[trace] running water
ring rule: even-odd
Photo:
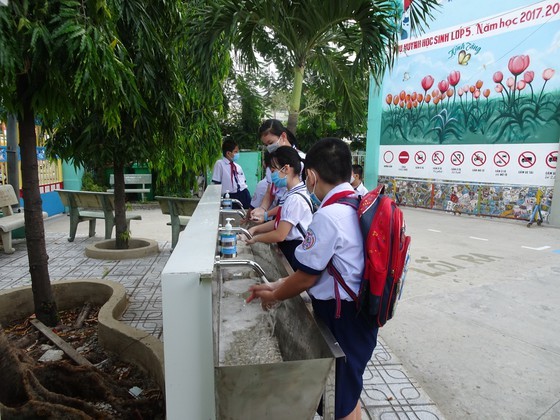
[[[254,301],[248,304],[244,302],[248,295],[247,291],[250,285],[255,284],[255,279],[241,279],[223,282],[220,310],[219,366],[249,365],[281,362],[282,358],[276,337],[274,335],[275,313],[279,308],[273,308],[267,312],[263,311],[259,301]]]

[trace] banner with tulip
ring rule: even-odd
[[[463,37],[455,43],[445,39],[429,47],[422,46],[422,53],[407,54],[405,49],[400,55],[392,73],[387,76],[383,84],[383,105],[379,175],[503,184],[538,185],[553,185],[555,176],[560,135],[560,78],[558,74],[560,47],[560,26],[557,19],[560,15],[560,2],[542,1],[527,5],[527,1],[515,0],[506,3],[477,0],[466,1],[456,0],[442,10],[442,19],[436,19],[440,26],[445,24],[447,16],[457,16],[464,12],[467,24],[445,29],[435,27],[434,33],[455,33],[456,28],[478,27],[471,22],[495,22],[498,26],[505,17],[518,23],[529,18],[542,19],[541,13],[550,13],[552,17],[538,25],[513,25],[506,30],[496,30],[494,35]],[[384,156],[403,156],[404,152],[411,158],[389,161]],[[426,159],[412,159],[419,149]],[[442,160],[431,158],[436,151],[441,152]],[[499,151],[507,151],[508,157],[501,160]],[[416,45],[414,39],[406,39],[407,45]],[[424,40],[434,36],[429,33],[422,36]],[[497,11],[495,15],[484,15],[491,10]]]

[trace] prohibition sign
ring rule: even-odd
[[[529,151],[525,151],[519,155],[518,162],[520,166],[526,169],[531,167],[535,164],[536,160],[536,156],[533,152]]]
[[[474,152],[471,158],[473,165],[478,166],[483,166],[486,161],[486,154],[482,151],[477,151],[475,152]]]
[[[421,164],[425,163],[426,159],[426,155],[425,152],[421,151],[416,152],[416,153],[414,157],[415,161],[417,164]]]
[[[384,161],[387,163],[391,163],[393,161],[394,157],[394,156],[393,152],[389,151],[386,151],[384,154]]]
[[[559,151],[554,151],[550,153],[549,153],[546,158],[546,163],[550,168],[555,169],[557,168],[558,152]]]
[[[464,156],[463,152],[459,151],[454,151],[451,156],[451,160],[452,164],[456,166],[460,166],[464,161]]]
[[[410,157],[408,152],[404,151],[402,151],[399,155],[399,159],[400,163],[404,164],[408,162],[409,158]]]
[[[499,167],[505,167],[510,161],[510,156],[508,152],[506,151],[498,151],[494,156],[494,163]]]
[[[437,151],[432,154],[432,162],[437,165],[439,165],[443,163],[445,157],[444,153],[440,151]]]

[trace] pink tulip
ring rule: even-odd
[[[546,81],[550,80],[553,76],[555,72],[555,70],[551,68],[548,68],[544,70],[542,76],[545,81]]]
[[[464,92],[462,88],[461,87],[458,91],[458,95],[461,97],[462,96]]]
[[[517,84],[517,90],[521,91],[522,90],[526,87],[526,82],[524,80],[520,80]]]
[[[493,81],[496,83],[500,83],[503,79],[503,73],[499,71],[498,71],[494,73],[493,77]]]
[[[480,90],[477,89],[477,91],[476,89],[473,95],[476,98],[474,99],[478,99],[480,96]]]
[[[448,75],[447,79],[450,85],[454,87],[459,83],[460,79],[460,72],[458,71],[453,71]]]
[[[430,89],[433,85],[434,81],[434,78],[430,75],[428,75],[424,77],[421,82],[422,88],[426,91]]]
[[[503,90],[503,86],[500,84],[499,84],[495,86],[495,89],[497,93],[501,93]]]
[[[528,67],[530,63],[530,59],[528,55],[520,55],[511,57],[508,64],[508,68],[513,75],[516,76],[524,72]]]
[[[513,77],[509,77],[506,82],[507,86],[511,89],[514,85],[515,82]]]
[[[438,88],[442,94],[446,92],[448,90],[449,86],[449,83],[445,80],[443,80],[438,83]]]
[[[531,83],[534,79],[534,71],[526,71],[524,74],[524,78],[523,78],[526,83]]]

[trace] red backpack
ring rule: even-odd
[[[406,227],[402,211],[390,197],[384,194],[384,185],[380,185],[360,199],[342,198],[336,202],[352,206],[357,210],[364,243],[364,251],[365,265],[360,290],[357,296],[348,286],[331,261],[328,265],[329,272],[356,303],[359,311],[372,327],[382,327],[387,321],[393,317],[397,303],[401,296],[409,259],[409,247],[411,239],[406,233]],[[339,306],[338,288],[334,288],[337,293],[337,306]]]

